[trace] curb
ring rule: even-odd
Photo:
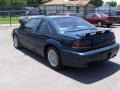
[[[8,24],[0,24],[0,26],[5,27],[3,26],[7,27],[5,26],[10,27],[19,26],[19,24],[10,24],[12,25]]]

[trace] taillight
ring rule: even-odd
[[[73,42],[72,48],[75,49],[85,50],[89,48],[90,48],[91,43],[90,40],[83,40],[79,41],[81,40],[77,40]]]

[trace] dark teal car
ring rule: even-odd
[[[18,28],[13,30],[13,40],[15,48],[25,47],[47,58],[50,65],[53,69],[59,69],[64,65],[75,67],[80,67],[87,66],[92,63],[99,63],[110,59],[117,55],[119,49],[119,45],[115,40],[115,36],[113,32],[109,30],[102,30],[98,29],[91,24],[84,20],[79,17],[71,16],[38,16],[40,17],[32,18],[27,22],[28,23],[23,24]]]

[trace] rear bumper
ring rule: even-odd
[[[82,53],[66,50],[62,50],[61,53],[61,57],[63,65],[71,66],[76,67],[80,67],[88,64],[95,61],[96,62],[100,62],[106,60],[108,60],[112,58],[117,55],[119,48],[119,44],[115,44],[102,48],[86,52],[82,52]]]

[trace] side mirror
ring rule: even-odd
[[[19,20],[20,26],[20,27],[24,28],[25,26],[25,22],[21,20]]]

